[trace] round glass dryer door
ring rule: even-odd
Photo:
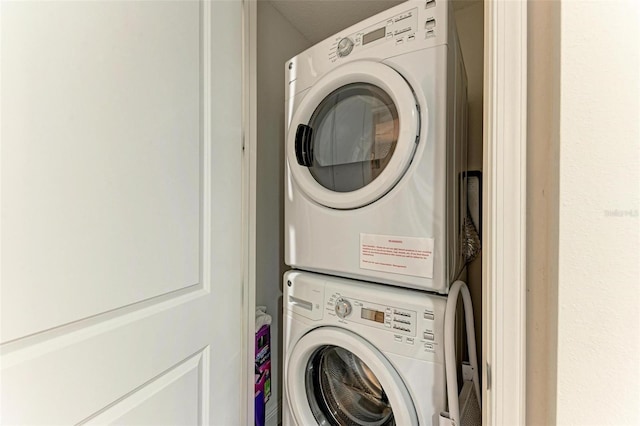
[[[407,389],[397,372],[381,352],[364,339],[357,335],[340,328],[330,327],[321,327],[308,333],[299,340],[290,354],[286,369],[286,390],[290,409],[298,424],[312,424],[338,426],[376,426],[417,425],[417,417],[414,406]]]
[[[347,64],[332,71],[318,81],[303,98],[292,120],[288,136],[287,151],[291,173],[301,189],[308,197],[325,206],[340,209],[358,208],[373,202],[388,192],[402,177],[411,161],[416,147],[420,129],[419,115],[415,97],[407,82],[393,69],[380,63],[360,61]]]
[[[324,99],[313,113],[308,125],[312,130],[310,141],[313,156],[309,171],[316,181],[325,188],[337,192],[352,192],[367,186],[379,176],[391,159],[398,141],[399,126],[397,109],[391,97],[379,87],[369,83],[352,83],[335,90]]]

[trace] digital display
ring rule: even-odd
[[[381,323],[384,323],[384,312],[372,310],[370,309],[362,308],[361,311],[361,318],[364,319],[373,321]]]
[[[382,27],[366,34],[363,37],[363,45],[365,45],[369,43],[379,39],[384,38],[384,37],[386,33],[386,27]]]

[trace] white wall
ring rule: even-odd
[[[267,311],[274,317],[271,328],[272,364],[272,396],[266,407],[266,412],[271,421],[277,421],[276,412],[282,395],[280,382],[281,372],[280,324],[282,304],[281,299],[281,281],[285,266],[282,262],[283,256],[283,183],[284,123],[284,62],[307,48],[311,44],[291,26],[269,2],[259,0],[257,11],[257,87],[257,210],[256,275],[256,304],[267,306]]]
[[[640,424],[640,219],[639,215],[640,203],[640,107],[640,4],[630,1],[574,2],[562,1],[560,18],[560,112],[558,289],[557,424]]]

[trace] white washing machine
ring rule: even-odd
[[[400,425],[404,426],[437,425],[440,413],[447,408],[444,344],[443,332],[447,299],[443,296],[300,271],[290,271],[284,275],[284,373],[283,426],[338,425]]]
[[[466,216],[466,185],[462,176],[466,166],[467,83],[451,6],[447,0],[405,2],[349,28],[299,54],[286,63],[286,103],[285,262],[295,268],[444,293],[464,265],[460,247],[462,217]]]

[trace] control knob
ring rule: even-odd
[[[345,37],[340,40],[337,47],[337,55],[340,57],[344,57],[350,54],[353,48],[354,44],[354,42],[349,38]]]
[[[335,303],[335,311],[338,316],[338,317],[343,318],[347,317],[352,311],[352,307],[350,302],[348,300],[341,298],[339,298]]]

